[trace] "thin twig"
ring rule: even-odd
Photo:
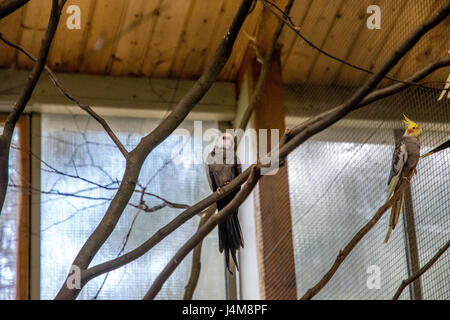
[[[427,264],[424,265],[421,269],[417,270],[417,272],[407,279],[403,280],[401,284],[395,294],[392,300],[398,300],[398,299],[403,291],[408,285],[416,280],[420,277],[430,268],[434,265],[437,261],[445,252],[450,246],[450,240],[440,248],[438,252],[429,260]]]

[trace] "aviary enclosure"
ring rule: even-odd
[[[450,90],[450,2],[445,0],[333,0],[67,0],[0,0],[0,207],[0,299],[350,299],[450,299]],[[212,166],[204,161],[222,147],[238,157],[239,163]],[[388,196],[391,169],[398,181]],[[224,132],[231,132],[230,148],[225,142]],[[394,219],[390,215],[401,202],[400,212]],[[389,226],[395,226],[388,241],[384,242]],[[420,151],[408,142],[420,141]]]

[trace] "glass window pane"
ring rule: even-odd
[[[44,115],[42,119],[41,209],[41,299],[52,299],[59,289],[76,254],[102,218],[124,172],[125,164],[123,157],[100,126],[87,116]],[[81,292],[79,299],[141,299],[161,270],[183,244],[197,230],[199,218],[194,217],[139,259],[121,268],[92,280]],[[211,193],[206,177],[203,164],[184,163],[176,164],[170,160],[174,146],[186,145],[181,135],[173,134],[156,148],[147,159],[142,169],[137,190],[144,186],[146,192],[155,194],[173,202],[191,205]],[[91,266],[111,259],[138,246],[183,211],[167,207],[151,213],[143,212],[132,206],[127,206],[114,231],[94,259]],[[225,295],[223,257],[218,251],[217,234],[214,230],[206,239],[202,251],[202,269],[199,283],[194,298],[201,299],[223,299]],[[160,121],[149,119],[139,119],[107,118],[109,123],[128,150],[132,149],[146,133],[150,132]],[[190,273],[191,259],[189,254],[169,279],[157,297],[159,299],[182,299]],[[148,208],[161,205],[162,201],[154,197],[145,195],[144,200]],[[139,205],[141,194],[135,192],[129,204]],[[203,129],[218,127],[216,122],[204,122]],[[186,121],[182,126],[192,132],[193,121]],[[195,138],[188,138],[187,143],[192,146]],[[66,174],[55,173],[56,169]]]

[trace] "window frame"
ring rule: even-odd
[[[18,208],[17,215],[17,231],[16,276],[16,282],[15,287],[17,300],[29,300],[30,270],[30,192],[25,188],[18,188],[17,193]],[[27,113],[20,116],[16,126],[18,137],[18,155],[19,157],[18,172],[24,179],[25,184],[30,184],[30,117]],[[0,123],[3,125],[7,118],[7,113],[0,113]]]

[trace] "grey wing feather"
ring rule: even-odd
[[[215,192],[217,188],[217,184],[216,184],[214,176],[212,172],[211,171],[212,167],[211,169],[210,165],[206,164],[205,166],[207,178],[209,184],[212,191]]]
[[[398,177],[400,175],[407,160],[408,156],[407,152],[406,147],[403,141],[401,140],[399,144],[397,145],[393,155],[393,158],[392,165],[388,182],[388,186],[391,182],[394,176]]]

